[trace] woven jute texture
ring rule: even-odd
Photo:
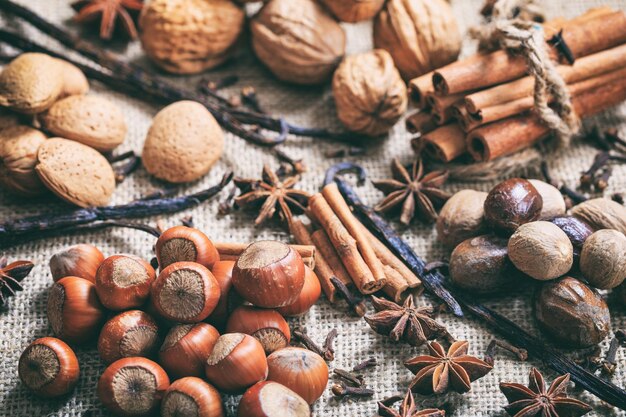
[[[80,382],[72,395],[57,400],[41,400],[30,394],[18,380],[17,363],[21,352],[33,339],[52,334],[45,312],[48,289],[53,282],[47,265],[51,255],[69,245],[85,242],[96,244],[106,255],[129,253],[151,259],[154,239],[142,232],[117,229],[45,240],[12,248],[4,253],[11,259],[30,259],[37,265],[24,284],[26,289],[11,300],[8,310],[0,313],[0,416],[61,416],[108,415],[96,397],[96,384],[104,368],[93,345],[79,348],[77,352],[81,368]],[[324,298],[303,317],[291,320],[291,325],[305,327],[311,337],[321,343],[329,330],[337,328],[336,359],[330,367],[349,368],[373,355],[380,361],[379,366],[363,371],[367,385],[377,392],[373,399],[336,401],[328,390],[312,409],[317,416],[371,416],[376,414],[376,400],[405,391],[413,375],[403,367],[403,360],[425,352],[425,347],[415,348],[390,342],[372,332],[364,321],[350,316],[341,302],[335,309]],[[329,86],[309,88],[287,86],[277,82],[245,46],[233,62],[202,76],[215,79],[228,74],[238,74],[240,83],[225,93],[234,93],[245,84],[256,87],[263,107],[297,124],[339,129]],[[420,405],[446,405],[452,416],[504,416],[505,398],[497,387],[501,381],[526,383],[530,366],[539,366],[551,381],[555,374],[537,361],[520,362],[502,351],[497,355],[494,371],[473,384],[471,393],[417,399]],[[248,242],[263,238],[288,241],[289,237],[277,222],[261,228],[252,227],[253,213],[239,212],[226,216],[217,215],[218,198],[189,211],[162,219],[170,225],[177,224],[183,216],[192,215],[196,225],[217,241]],[[196,183],[180,187],[180,193],[199,190],[217,182],[224,171],[233,170],[240,176],[257,177],[266,162],[276,168],[277,162],[268,152],[227,133],[224,156],[206,177]],[[152,118],[163,105],[130,98],[93,82],[91,94],[103,95],[121,107],[129,127],[127,139],[118,151],[133,150],[139,154]],[[396,156],[407,164],[411,159],[410,137],[399,122],[386,139],[369,146],[367,155],[353,159],[367,168],[370,178],[381,178],[390,176],[389,162]],[[328,141],[291,137],[283,148],[290,155],[304,160],[308,168],[300,184],[303,189],[314,193],[320,185],[325,169],[339,160],[325,158],[324,153],[339,146]],[[577,140],[569,149],[550,157],[549,164],[555,176],[574,186],[582,169],[590,165],[596,151]],[[440,318],[455,337],[470,341],[470,353],[482,357],[489,342],[496,337],[490,329],[471,318],[457,319],[445,312]],[[505,297],[485,300],[485,304],[506,315],[534,334],[539,334],[531,310],[531,291],[527,290]],[[69,208],[50,197],[26,202],[0,190],[0,219],[44,212],[59,212]],[[435,260],[450,255],[436,242],[434,228],[417,223],[401,232],[418,254],[429,260]],[[128,202],[163,186],[140,169],[117,188],[112,204]],[[589,8],[605,4],[626,10],[625,0],[555,0],[544,2],[548,17],[577,15]],[[19,0],[45,17],[79,31],[69,20],[73,13],[66,0]],[[463,31],[480,21],[478,12],[482,0],[454,0],[452,6]],[[371,22],[346,26],[350,53],[371,49]],[[616,126],[626,136],[626,104],[585,122],[586,129],[595,124],[605,127]],[[2,27],[18,31],[50,47],[61,48],[56,42],[13,19],[2,18]],[[626,415],[603,406],[596,398],[573,388],[574,395],[594,405],[594,416]],[[113,49],[132,61],[153,69],[143,56],[137,42],[126,49],[114,44]],[[626,166],[616,168],[605,195],[626,190]],[[626,311],[610,297],[613,330],[626,327]],[[626,360],[623,350],[619,352],[617,370],[611,381],[621,386],[626,385]],[[357,189],[361,197],[371,205],[383,196],[368,183]],[[467,188],[487,190],[494,184],[453,184],[447,187],[451,191]],[[170,77],[171,82],[196,86],[201,77]],[[229,415],[235,415],[238,397],[223,396]],[[476,46],[467,39],[463,54],[469,54]],[[419,303],[437,303],[428,297],[420,297]],[[608,337],[601,347],[607,349]],[[160,218],[145,219],[152,223]]]

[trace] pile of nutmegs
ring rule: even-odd
[[[626,208],[614,201],[602,198],[592,199],[573,207],[570,215],[566,214],[566,204],[558,189],[543,181],[514,178],[499,183],[488,193],[469,190],[460,191],[451,197],[443,207],[437,222],[438,239],[453,250],[450,260],[450,276],[455,285],[470,292],[483,295],[501,293],[521,285],[530,278],[541,282],[535,294],[535,315],[541,328],[558,343],[566,347],[577,348],[589,347],[603,341],[610,329],[610,318],[608,306],[596,289],[615,289],[626,304]]]
[[[323,358],[310,350],[290,346],[290,328],[283,316],[301,315],[319,299],[320,287],[315,273],[306,267],[297,251],[285,244],[274,241],[262,241],[250,244],[236,261],[220,261],[218,252],[208,237],[197,229],[178,226],[167,230],[160,236],[155,247],[159,270],[158,276],[149,262],[132,255],[114,255],[107,258],[94,246],[86,244],[73,246],[51,258],[50,267],[55,282],[49,292],[47,315],[55,336],[37,339],[26,348],[19,360],[19,376],[26,386],[42,397],[54,397],[66,394],[74,388],[79,378],[79,363],[71,347],[97,341],[98,354],[107,367],[98,382],[97,393],[104,406],[116,415],[131,416],[152,415],[160,410],[162,416],[194,415],[216,417],[225,415],[220,393],[243,394],[238,409],[238,416],[255,417],[310,416],[310,405],[322,395],[328,380],[328,368]]]

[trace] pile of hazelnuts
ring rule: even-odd
[[[72,348],[97,340],[98,353],[107,367],[98,382],[97,393],[103,405],[114,414],[122,416],[144,416],[151,415],[219,417],[225,415],[220,393],[243,394],[238,407],[238,416],[255,417],[310,416],[310,406],[324,393],[328,380],[328,368],[323,358],[310,350],[290,346],[290,328],[284,317],[304,314],[320,297],[320,284],[313,271],[306,267],[297,251],[282,242],[262,241],[249,245],[236,261],[220,261],[218,251],[206,235],[197,229],[177,225],[160,235],[155,247],[159,275],[150,263],[134,255],[114,255],[107,258],[93,245],[83,244],[74,246],[51,257],[50,266],[54,282],[49,294],[47,309],[49,322],[56,337],[43,337],[32,342],[21,355],[18,368],[20,378],[29,389],[42,397],[56,397],[69,393],[79,380],[79,363]]]
[[[443,207],[437,226],[439,240],[453,248],[450,260],[450,276],[455,285],[467,291],[482,295],[501,294],[534,280],[538,285],[534,295],[534,312],[541,329],[559,345],[570,348],[586,348],[600,343],[610,332],[610,317],[608,305],[597,289],[612,289],[620,286],[626,277],[626,236],[619,230],[626,221],[626,208],[608,199],[595,199],[577,206],[568,214],[564,198],[558,189],[544,181],[513,178],[499,183],[488,193],[464,190],[454,195]]]

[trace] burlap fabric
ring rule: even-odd
[[[149,259],[152,255],[153,238],[140,231],[110,230],[82,235],[50,239],[9,249],[5,254],[11,259],[30,259],[37,265],[25,283],[25,290],[12,300],[7,311],[0,313],[0,416],[67,416],[106,415],[96,396],[96,383],[104,368],[93,346],[77,349],[81,370],[80,381],[74,393],[68,397],[55,400],[41,400],[30,394],[18,380],[17,361],[23,349],[35,338],[52,334],[45,313],[47,292],[52,281],[48,267],[49,256],[69,245],[84,242],[96,244],[105,254],[130,253]],[[381,362],[376,368],[363,371],[368,385],[377,392],[373,399],[336,401],[328,390],[313,408],[316,416],[371,416],[376,414],[376,400],[404,391],[412,376],[403,366],[403,361],[426,350],[392,343],[373,333],[364,321],[351,317],[341,303],[335,309],[323,298],[306,316],[291,321],[292,325],[305,327],[313,339],[321,342],[329,330],[337,327],[336,359],[330,367],[349,368],[373,355]],[[262,106],[298,124],[338,128],[330,88],[302,88],[286,86],[276,81],[245,47],[234,62],[203,76],[215,79],[226,74],[237,74],[241,80],[232,92],[245,85],[257,87]],[[533,359],[523,364],[505,353],[498,353],[494,371],[472,385],[472,391],[465,395],[418,398],[420,405],[447,405],[451,416],[503,416],[506,400],[497,387],[500,381],[526,382],[531,365],[541,367],[551,381],[554,374]],[[176,224],[183,215],[192,215],[197,226],[213,239],[222,241],[247,242],[263,238],[287,240],[288,236],[277,223],[261,228],[252,227],[253,214],[242,212],[220,217],[217,212],[218,198],[192,210],[163,219],[170,225]],[[239,176],[258,177],[264,162],[276,167],[276,160],[266,151],[228,133],[223,158],[203,180],[180,189],[181,193],[200,189],[216,182],[226,170],[234,170]],[[102,95],[112,100],[123,109],[129,128],[127,140],[118,150],[139,152],[152,118],[163,105],[132,99],[93,82],[93,94]],[[366,156],[353,159],[368,169],[370,178],[389,177],[389,162],[395,156],[408,163],[412,156],[408,134],[399,122],[387,139],[371,145]],[[338,161],[324,157],[324,153],[339,146],[326,141],[291,137],[283,149],[292,156],[303,158],[308,168],[299,185],[312,193],[319,188],[325,168]],[[582,170],[590,165],[596,151],[578,142],[549,161],[555,176],[575,185]],[[482,356],[494,333],[474,319],[455,319],[448,313],[440,317],[454,336],[470,341],[470,353]],[[486,304],[512,318],[524,328],[538,335],[530,307],[531,291],[521,291],[508,297],[485,300]],[[61,211],[68,208],[50,197],[26,202],[0,190],[0,219],[43,212]],[[434,228],[416,223],[402,232],[417,253],[430,260],[449,255],[436,242]],[[626,0],[558,0],[545,2],[548,16],[574,16],[591,7],[606,4],[626,10]],[[140,169],[117,188],[112,203],[127,202],[162,186]],[[68,20],[73,15],[67,0],[19,0],[25,5],[58,23],[76,29]],[[371,23],[344,25],[348,35],[350,53],[371,49]],[[456,0],[451,3],[463,30],[479,22],[480,0]],[[616,126],[626,136],[626,104],[589,121],[585,125]],[[57,43],[12,19],[3,19],[2,25],[21,32],[51,47],[59,47]],[[626,415],[603,406],[596,398],[574,389],[575,395],[593,404],[595,416]],[[626,190],[626,166],[616,168],[606,194]],[[116,50],[131,59],[149,67],[137,43],[125,50],[119,45]],[[611,380],[622,387],[626,382],[626,363],[624,352],[620,350],[617,371]],[[612,302],[613,329],[626,328],[626,311]],[[375,202],[383,196],[368,183],[357,190],[367,203]],[[486,190],[494,184],[449,184],[450,191],[469,187]],[[200,77],[171,77],[173,82],[195,86]],[[234,415],[238,398],[225,396],[228,413]],[[468,40],[463,53],[470,53],[475,46]],[[423,297],[418,302],[431,303],[431,299]],[[608,340],[601,346],[606,350]]]

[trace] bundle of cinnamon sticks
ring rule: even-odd
[[[410,81],[409,88],[411,96],[421,110],[407,118],[408,131],[422,134],[412,141],[413,147],[442,162],[449,162],[467,153],[476,161],[489,161],[515,152],[533,145],[548,135],[550,131],[533,112],[534,78],[526,75],[525,58],[500,50],[493,52],[473,55]],[[576,114],[581,118],[593,115],[626,100],[626,14],[622,11],[616,11],[608,7],[594,8],[571,20],[558,19],[545,23],[543,27],[548,50],[552,59],[558,62],[557,70],[568,87]]]
[[[313,245],[317,249],[315,268],[323,290],[330,302],[334,302],[336,297],[336,288],[332,281],[333,277],[349,288],[354,288],[363,294],[371,294],[381,290],[396,302],[401,302],[410,290],[422,286],[419,278],[356,218],[342,196],[335,184],[328,184],[321,192],[310,197],[307,215],[311,220],[313,228],[307,227],[301,220],[293,219],[290,223],[290,230],[299,245]]]

